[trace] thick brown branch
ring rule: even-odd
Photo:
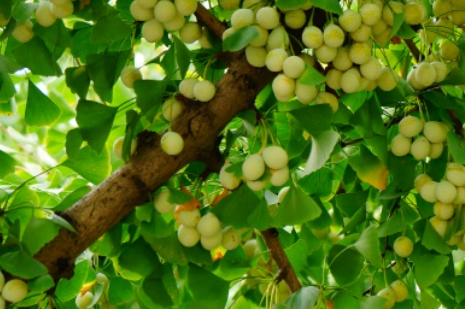
[[[204,25],[217,37],[221,39],[222,39],[222,35],[225,30],[226,30],[226,26],[223,24],[214,16],[201,4],[199,3],[196,11],[195,14],[199,22]]]
[[[454,128],[455,132],[464,139],[465,139],[465,131],[463,127],[462,123],[459,118],[458,118],[456,113],[454,110],[448,109],[448,113],[451,118],[452,122],[453,120]]]
[[[276,263],[278,267],[278,274],[276,278],[277,282],[284,280],[289,287],[292,293],[298,291],[302,286],[298,279],[294,270],[278,238],[278,230],[274,228],[271,228],[261,232],[267,246],[273,259]]]
[[[417,63],[419,63],[421,59],[421,53],[415,44],[412,39],[405,39],[404,41]]]

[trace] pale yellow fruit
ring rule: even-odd
[[[226,169],[232,165],[231,163],[227,162],[226,162],[221,169],[219,173],[219,179],[222,185],[229,190],[233,190],[237,188],[240,184],[241,183],[241,179],[232,173],[226,171]]]
[[[163,23],[163,26],[166,30],[171,32],[178,31],[184,26],[186,22],[184,16],[180,14],[177,14],[171,21]]]
[[[380,61],[376,58],[372,56],[371,56],[368,61],[361,65],[360,67],[360,71],[363,77],[367,79],[372,81],[377,80],[380,76],[382,72],[383,67]]]
[[[366,90],[370,91],[374,91],[377,87],[377,85],[376,80],[368,80],[368,84],[366,88]]]
[[[372,32],[373,36],[379,36],[383,34],[388,28],[388,26],[384,21],[383,19],[380,19],[380,21],[374,25],[372,27]]]
[[[287,49],[289,45],[290,42],[288,33],[286,31],[283,26],[279,26],[271,31],[269,34],[267,42],[267,49],[270,51],[277,48]]]
[[[238,9],[232,14],[231,19],[231,24],[234,29],[237,30],[244,27],[248,26],[254,23],[255,18],[254,16],[254,12],[250,9]]]
[[[113,151],[115,155],[119,158],[122,158],[122,153],[125,137],[121,137],[116,140],[115,141],[113,145]],[[135,152],[137,144],[138,143],[134,140],[132,140],[131,143],[131,155]]]
[[[221,231],[221,224],[218,218],[212,213],[209,213],[201,217],[197,224],[197,229],[202,236],[209,237],[216,236],[214,235]]]
[[[196,245],[199,242],[200,238],[200,234],[197,230],[197,229],[191,227],[187,227],[181,224],[179,227],[177,234],[178,239],[181,244],[186,247],[192,247]]]
[[[439,219],[447,221],[453,217],[455,212],[455,208],[453,204],[452,203],[448,203],[436,202],[434,206],[434,213]]]
[[[442,82],[447,76],[449,73],[449,69],[445,63],[437,61],[435,61],[430,64],[433,65],[436,71],[436,77],[435,82],[438,83]]]
[[[251,239],[249,240],[248,240],[242,245],[246,255],[248,259],[252,258],[255,254],[255,253],[258,249],[257,239]]]
[[[314,101],[318,94],[318,90],[316,86],[314,86],[306,85],[298,82],[296,83],[295,94],[296,96],[299,101],[304,104],[308,104]]]
[[[88,291],[86,291],[83,295],[81,291],[76,297],[75,302],[77,308],[82,309],[87,309],[87,308],[91,303],[94,297],[94,295],[92,292]]]
[[[241,232],[233,227],[231,226],[224,228],[223,230],[223,234],[222,243],[223,247],[227,250],[233,250],[237,248],[241,243],[242,239]]]
[[[125,86],[129,88],[133,88],[134,84],[135,81],[140,80],[142,79],[142,75],[138,69],[132,66],[129,66],[124,68],[121,72],[121,81]]]
[[[448,163],[446,174],[447,180],[449,181],[456,186],[460,187],[461,186],[465,186],[465,168],[463,165],[456,163]]]
[[[361,65],[366,63],[370,60],[371,56],[371,47],[368,45],[364,43],[354,43],[349,49],[349,56],[352,62]]]
[[[313,3],[309,1],[307,2],[300,7],[303,10],[308,10],[312,8],[313,8]]]
[[[333,48],[337,48],[341,46],[343,44],[345,37],[343,30],[338,26],[333,24],[331,24],[324,29],[323,38],[324,36],[324,41],[325,45],[326,45]]]
[[[386,30],[379,35],[373,36],[373,41],[377,44],[381,46],[384,46],[388,44],[389,43],[392,30],[392,28],[391,27],[387,27]]]
[[[465,12],[463,11],[454,11],[450,13],[450,19],[454,25],[455,25],[458,27],[462,26],[465,22]]]
[[[418,33],[421,40],[425,45],[429,45],[433,43],[433,42],[437,37],[438,35],[434,32],[423,29],[420,29]]]
[[[219,231],[213,235],[208,237],[208,236],[201,235],[201,239],[200,240],[202,247],[206,250],[213,250],[220,246],[222,244],[223,236],[221,230]]]
[[[361,77],[359,72],[357,68],[353,67],[342,74],[341,79],[341,86],[342,90],[346,93],[352,93],[357,92],[360,87],[361,83]]]
[[[401,134],[397,134],[392,140],[390,146],[391,152],[396,156],[406,156],[410,151],[412,144],[411,138],[408,138]]]
[[[436,70],[434,66],[429,63],[425,62],[421,62],[416,69],[415,77],[416,77],[417,82],[426,87],[430,86],[431,85],[435,82],[436,78]]]
[[[458,235],[454,234],[455,235],[452,235],[450,239],[447,242],[448,245],[450,246],[454,246],[458,244],[458,243],[462,241],[462,237]]]
[[[426,87],[416,81],[416,72],[415,68],[412,68],[410,72],[408,73],[407,78],[407,83],[415,90],[421,90],[425,88]]]
[[[229,10],[233,10],[238,8],[240,4],[240,0],[219,0],[219,3],[223,9]]]
[[[269,180],[270,184],[277,187],[283,186],[289,179],[289,169],[286,165],[284,168],[277,170],[271,170],[271,176]]]
[[[427,15],[426,7],[425,6],[423,2],[419,1],[410,1],[404,6],[405,20],[408,24],[415,25],[416,25],[424,21]]]
[[[394,306],[395,302],[395,294],[392,288],[384,288],[378,292],[376,296],[384,298],[387,300],[385,303],[383,308],[386,309],[390,309]]]
[[[175,132],[167,132],[162,136],[161,141],[161,147],[163,151],[169,155],[177,155],[183,150],[184,146],[184,141],[180,134],[179,134]]]
[[[291,57],[287,57],[283,63],[283,73],[290,78],[296,79],[300,78],[305,70],[306,65],[303,59],[297,56],[289,56]]]
[[[457,59],[460,54],[460,50],[458,46],[453,42],[448,40],[444,40],[441,45],[440,48],[440,53],[441,57],[447,60],[451,61]]]
[[[44,27],[49,27],[54,24],[57,18],[52,14],[50,2],[41,2],[38,7],[36,11],[36,22],[40,25]]]
[[[284,61],[288,58],[288,54],[284,49],[280,48],[276,48],[268,52],[266,56],[265,63],[267,68],[272,72],[280,72],[284,69],[283,68]]]
[[[287,102],[293,98],[295,93],[296,83],[294,79],[290,78],[283,74],[278,74],[280,75],[276,76],[272,83],[272,88],[273,92],[278,100],[283,102]]]
[[[454,200],[454,204],[459,205],[465,204],[465,187],[457,187],[457,195],[455,199]]]
[[[437,188],[438,183],[434,181],[431,180],[431,181],[426,182],[422,185],[419,193],[424,200],[428,202],[433,203],[437,202],[436,188]]]
[[[160,1],[155,5],[154,10],[154,15],[157,20],[162,23],[166,23],[174,19],[178,13],[175,4],[169,1]]]
[[[444,145],[441,143],[432,143],[431,146],[431,148],[429,156],[430,159],[435,159],[439,158],[442,154],[443,153]]]
[[[440,143],[444,142],[447,138],[447,127],[443,124],[439,122],[435,121],[428,121],[430,122],[426,122],[424,126],[423,133],[428,140],[432,143]]]
[[[196,83],[193,90],[194,95],[196,99],[202,102],[207,102],[211,100],[215,96],[216,92],[216,88],[214,84],[208,80],[204,80]]]
[[[180,14],[184,16],[188,16],[192,15],[196,11],[198,3],[197,0],[175,0],[174,2],[176,9],[178,12]]]
[[[282,147],[278,146],[268,146],[263,150],[262,155],[263,159],[265,163],[269,168],[276,169],[281,169],[287,166],[288,162],[288,157],[287,153]]]
[[[360,86],[358,90],[357,90],[358,92],[362,91],[367,90],[368,86],[369,88],[370,80],[367,79],[363,77],[360,77]]]
[[[320,62],[324,63],[328,63],[334,60],[337,54],[337,49],[335,48],[330,47],[325,44],[324,44],[314,51],[316,56]]]
[[[350,10],[345,10],[342,15],[338,18],[339,25],[340,25],[342,29],[348,32],[352,32],[356,30],[360,27],[362,23],[362,19],[359,13],[355,11],[348,9]]]
[[[184,42],[184,43],[191,44],[200,39],[202,35],[202,30],[199,24],[195,22],[188,22],[180,29],[179,34],[180,39]],[[167,1],[163,1],[161,2],[165,2]]]
[[[425,174],[421,174],[416,177],[414,182],[414,186],[417,192],[420,193],[421,189],[425,183],[432,181],[431,177],[429,175]]]
[[[235,32],[235,29],[231,27],[232,28],[228,28],[223,32],[222,37],[223,42],[229,35],[230,35]]]
[[[443,237],[445,236],[447,229],[447,221],[442,220],[435,216],[430,219],[430,223],[431,223],[433,227],[440,236]]]
[[[338,109],[339,104],[338,100],[336,96],[328,92],[319,92],[315,100],[316,104],[329,104],[333,112],[336,112]]]
[[[173,203],[169,202],[170,192],[166,190],[159,193],[154,200],[154,206],[157,211],[163,214],[172,213],[174,210],[176,205]]]
[[[162,106],[162,113],[164,117],[167,121],[173,121],[182,113],[183,109],[182,103],[175,98],[170,98],[165,101]]]
[[[153,9],[156,4],[159,1],[157,0],[135,0],[140,3],[138,4],[144,8],[149,9]]]
[[[424,125],[424,123],[420,118],[413,116],[410,115],[405,117],[400,121],[399,126],[399,130],[404,136],[409,137],[413,137],[419,134],[420,134],[423,129]]]
[[[201,214],[198,208],[193,210],[187,211],[180,211],[178,214],[178,220],[180,224],[186,226],[184,227],[194,228],[196,227],[201,217]]]
[[[4,289],[3,288],[5,283],[5,279],[4,275],[2,271],[0,271],[0,291]]]
[[[364,24],[362,24],[358,29],[352,32],[350,32],[350,36],[351,36],[353,40],[360,42],[364,42],[370,39],[372,30],[371,27]]]
[[[382,9],[379,5],[369,3],[362,6],[359,11],[362,19],[362,21],[365,25],[372,26],[376,24],[381,18],[382,13]]]
[[[438,184],[436,188],[436,194],[438,201],[445,203],[452,203],[456,197],[457,195],[457,190],[455,186],[450,182],[446,180],[441,180]]]
[[[341,78],[343,73],[340,71],[336,69],[330,69],[326,74],[326,85],[332,89],[337,90],[341,89]]]
[[[145,22],[142,27],[142,36],[146,41],[151,43],[158,42],[163,37],[164,33],[164,27],[162,23],[161,23],[157,20],[153,18],[153,19],[150,20]]]
[[[336,57],[333,59],[332,63],[335,68],[341,71],[345,71],[349,69],[353,66],[353,62],[350,58],[349,53],[346,48],[342,47],[341,47],[337,49]]]
[[[262,180],[256,180],[254,181],[250,180],[246,181],[247,186],[253,191],[261,191],[265,188],[268,183],[268,181],[264,179]]]
[[[260,68],[265,66],[266,64],[267,50],[263,47],[257,47],[249,45],[248,47],[247,45],[245,52],[248,63],[254,67],[258,67]]]
[[[2,291],[2,295],[3,299],[7,301],[12,303],[16,303],[22,301],[26,296],[28,292],[28,288],[26,283],[23,281],[19,279],[14,279],[7,281],[4,286]]]
[[[279,26],[280,22],[280,18],[279,14],[275,8],[269,7],[268,6],[259,9],[256,14],[256,19],[258,24],[263,28],[269,30],[273,29]]]
[[[74,7],[71,1],[66,3],[62,5],[60,5],[52,4],[50,8],[53,15],[57,18],[63,19],[69,17],[73,14],[74,10]]]
[[[306,17],[305,13],[302,9],[298,9],[296,10],[292,10],[288,12],[285,13],[285,23],[289,28],[294,29],[299,29],[303,27],[305,25],[306,21]]]
[[[182,80],[179,85],[179,92],[185,97],[189,99],[195,99],[194,90],[195,85],[198,83],[198,80],[194,78],[189,78]]]
[[[400,14],[403,12],[404,8],[403,3],[394,1],[390,1],[384,6],[383,11],[383,19],[386,23],[388,25],[392,27],[394,24],[394,14]]]
[[[397,255],[404,258],[410,256],[413,251],[414,245],[411,239],[407,237],[403,236],[401,236],[396,239],[393,245],[394,250]]]
[[[256,180],[263,176],[263,175],[265,171],[265,162],[260,154],[253,154],[246,159],[243,164],[242,167],[243,176],[248,180]]]
[[[465,2],[462,0],[451,0],[451,2],[454,8],[457,9],[465,9]]]
[[[250,45],[257,47],[262,47],[266,45],[268,40],[268,35],[269,37],[268,31],[264,29],[258,25],[251,26],[258,30],[259,36],[249,43],[251,44]]]
[[[12,33],[13,37],[19,42],[21,43],[25,43],[29,41],[34,37],[34,33],[32,29],[33,27],[32,21],[28,20],[24,22],[19,24],[18,24]]]
[[[452,4],[450,1],[446,0],[436,0],[433,5],[433,12],[436,17],[440,17],[441,18],[446,17],[448,16],[443,16],[449,14],[453,9]]]
[[[53,4],[60,5],[67,4],[65,3],[72,1],[70,0],[51,0],[49,1]]]
[[[445,19],[440,19],[436,21],[435,26],[432,27],[431,31],[432,31],[436,32],[437,36],[443,37],[444,38],[448,38],[454,35],[454,25],[451,20]]]
[[[311,49],[316,49],[322,46],[324,40],[323,33],[318,27],[314,26],[309,26],[304,29],[304,30],[302,34],[302,41],[306,47],[307,47]]]
[[[431,145],[429,141],[423,136],[421,136],[414,140],[412,144],[411,149],[411,153],[414,158],[418,160],[423,160],[427,157],[429,156],[431,149]]]
[[[384,91],[390,91],[394,89],[397,85],[397,83],[399,76],[391,69],[387,67],[384,67],[380,76],[377,80],[377,83],[378,87]]]
[[[404,283],[400,280],[396,280],[390,284],[391,288],[394,292],[395,296],[395,301],[398,302],[402,302],[408,297],[409,291],[408,293],[408,288],[405,283]]]

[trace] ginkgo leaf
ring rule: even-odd
[[[329,130],[327,131],[320,132],[312,135],[312,147],[311,151],[305,170],[304,175],[307,175],[316,171],[322,167],[329,158],[336,144],[340,137],[339,133]]]
[[[370,154],[365,154],[358,156],[349,158],[349,163],[352,168],[356,171],[358,177],[363,181],[367,183],[380,190],[386,189],[387,183],[387,175],[388,171],[387,167],[383,165],[379,159],[375,156]]]

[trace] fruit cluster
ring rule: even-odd
[[[393,307],[394,307],[395,303],[399,303],[404,301],[408,296],[408,288],[406,284],[401,280],[397,280],[393,282],[392,282],[389,287],[387,287],[381,290],[377,293],[377,296],[387,299],[387,301],[384,305],[384,309],[389,309]]]
[[[264,189],[268,183],[274,186],[279,187],[285,184],[289,178],[288,157],[286,152],[281,146],[268,146],[260,153],[254,154],[248,157],[242,164],[242,171],[243,179],[251,190],[255,191],[259,191]],[[242,180],[233,173],[228,171],[228,169],[232,164],[226,161],[219,174],[220,181],[223,186],[229,190],[234,190],[240,185]]]
[[[416,160],[423,160],[428,157],[432,159],[440,157],[443,151],[444,145],[442,144],[446,141],[448,129],[445,125],[440,122],[434,121],[425,122],[421,119],[417,117],[409,115],[401,120],[399,124],[399,134],[392,139],[390,147],[392,153],[396,156],[405,156],[410,153]],[[414,141],[411,139],[417,136]]]
[[[94,300],[95,296],[93,292],[88,289],[92,286],[88,286],[82,290],[81,291],[76,297],[75,300],[76,307],[79,309],[85,309],[89,308],[89,305],[94,302]],[[94,283],[100,284],[105,286],[107,285],[109,281],[108,277],[104,274],[103,273],[99,273],[96,275],[96,279]],[[102,293],[96,301],[98,303],[103,307],[105,303],[102,299],[104,295],[103,293]]]
[[[25,299],[28,293],[28,288],[27,283],[19,279],[12,279],[6,282],[5,283],[5,278],[2,272],[0,270],[0,289],[1,293],[0,300],[0,308],[6,308],[6,302],[13,303],[17,303]]]

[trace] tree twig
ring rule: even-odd
[[[195,13],[196,16],[199,22],[200,22],[204,25],[217,37],[221,39],[222,39],[222,35],[225,30],[226,30],[226,26],[222,23],[212,14],[200,3],[198,3],[197,9]]]
[[[421,53],[415,44],[412,39],[405,39],[404,41],[417,63],[419,63],[421,59],[422,54]]]

